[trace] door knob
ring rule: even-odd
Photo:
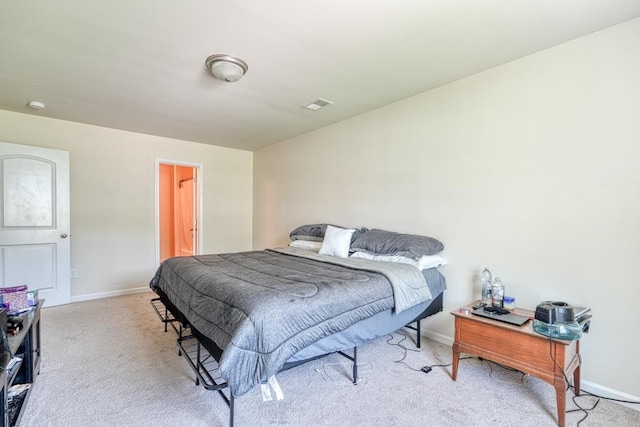
[[[67,234],[66,233],[62,233],[60,237],[64,239],[65,238],[67,238]]]

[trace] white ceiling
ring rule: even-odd
[[[253,150],[331,124],[547,48],[640,16],[640,0],[325,0],[321,2],[298,0],[119,0],[0,0],[0,109],[247,150]],[[250,67],[244,78],[234,84],[216,80],[206,72],[205,59],[214,53],[227,53],[244,59]],[[300,107],[321,97],[335,103],[315,113]],[[40,112],[26,107],[29,100],[43,101],[48,107]]]

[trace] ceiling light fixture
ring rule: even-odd
[[[27,105],[31,108],[37,110],[42,110],[46,108],[46,104],[42,103],[44,102],[36,101],[29,101]]]
[[[242,78],[248,69],[248,65],[242,60],[233,56],[225,54],[216,54],[208,57],[205,62],[207,67],[213,76],[217,79],[228,82],[235,82]]]

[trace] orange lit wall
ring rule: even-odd
[[[183,218],[180,214],[182,210],[179,186],[180,181],[194,177],[194,168],[189,166],[184,166],[169,164],[159,164],[159,194],[160,262],[170,257],[193,254],[193,248],[189,245],[185,245],[183,238],[191,242],[192,237],[190,234],[186,236],[182,236],[183,231],[191,228],[191,218]],[[182,224],[182,221],[187,221],[187,224]]]

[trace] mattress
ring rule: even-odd
[[[327,354],[352,348],[367,342],[394,332],[415,321],[442,310],[442,295],[446,289],[446,279],[435,267],[422,272],[431,291],[432,298],[399,313],[395,313],[392,309],[386,310],[371,317],[358,322],[343,331],[328,336],[301,350],[289,359],[287,363],[295,364]],[[439,306],[430,311],[429,309],[436,301]]]
[[[403,313],[408,319],[421,309],[415,305],[427,303],[432,299],[430,288],[423,274],[413,266],[360,260],[312,259],[306,255],[309,251],[281,248],[282,250],[251,251],[242,253],[171,258],[160,266],[150,284],[152,289],[161,291],[198,331],[223,350],[219,362],[220,372],[236,396],[242,395],[280,370],[288,360],[304,349],[310,349],[311,345],[345,330],[342,340],[350,341],[348,329],[361,321],[380,315],[379,320],[384,323],[385,312],[392,316]],[[403,306],[401,311],[398,307],[398,299]],[[323,351],[321,346],[314,351]]]

